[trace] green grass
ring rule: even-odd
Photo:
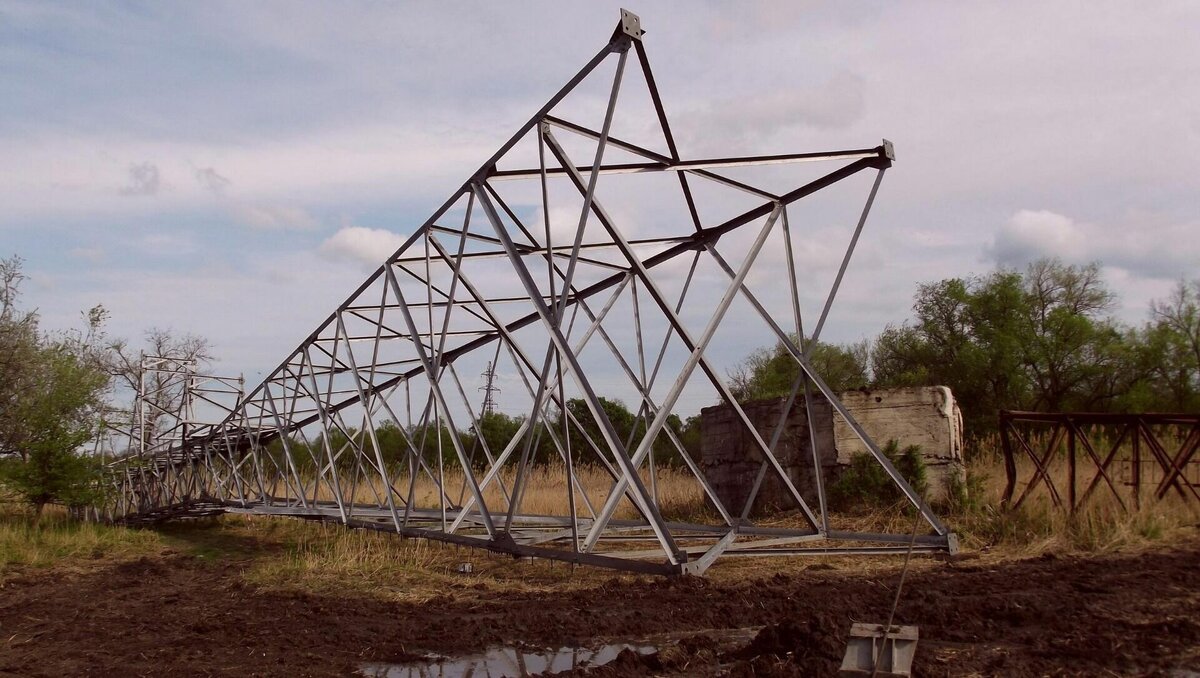
[[[39,521],[35,520],[32,512],[18,505],[9,504],[0,509],[0,578],[14,566],[44,567],[104,559],[134,557],[159,551],[162,546],[162,537],[153,531],[139,530],[73,520],[62,511],[48,508]]]

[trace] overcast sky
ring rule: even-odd
[[[245,372],[251,384],[278,362],[608,39],[620,3],[99,3],[0,2],[0,255],[18,254],[27,261],[26,299],[53,329],[77,324],[79,311],[100,302],[112,311],[111,334],[134,337],[153,325],[210,337],[223,372]],[[1052,255],[1073,263],[1100,260],[1119,299],[1118,317],[1140,324],[1150,299],[1163,297],[1180,276],[1195,277],[1200,266],[1200,183],[1194,167],[1200,148],[1200,3],[648,3],[629,7],[641,15],[651,61],[685,157],[858,148],[892,139],[899,159],[886,178],[825,339],[853,341],[908,317],[915,284]]]

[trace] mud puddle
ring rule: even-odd
[[[359,673],[370,678],[462,678],[468,676],[476,678],[517,678],[600,666],[612,661],[623,651],[628,650],[644,655],[658,651],[657,646],[623,643],[602,645],[596,649],[566,647],[555,650],[531,650],[508,647],[497,647],[478,654],[452,658],[436,656],[422,661],[393,664],[369,663],[360,666]]]
[[[743,643],[756,635],[760,626],[735,629],[708,630],[703,632],[665,634],[634,641],[613,642],[593,647],[564,647],[550,650],[505,646],[494,647],[480,653],[455,657],[433,655],[421,660],[398,663],[364,663],[359,665],[358,674],[370,678],[519,678],[595,668],[610,663],[627,651],[642,656],[652,655],[695,635],[702,635],[718,646],[729,647]]]

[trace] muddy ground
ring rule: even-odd
[[[469,583],[423,604],[265,589],[248,585],[242,575],[253,556],[212,559],[169,553],[87,569],[11,571],[0,591],[0,676],[114,675],[328,676],[353,674],[363,662],[400,662],[425,652],[466,653],[501,643],[553,648],[682,631],[695,636],[650,657],[623,656],[588,675],[832,675],[839,663],[852,621],[885,622],[900,565],[866,572],[809,561],[782,561],[787,573],[705,579],[597,578],[595,585],[559,593],[482,592]],[[909,574],[896,622],[919,625],[921,638],[914,671],[920,676],[981,675],[1185,675],[1180,669],[1200,670],[1200,542],[1131,555],[1055,556],[996,561],[971,557],[922,564]],[[722,649],[702,630],[767,626],[753,642]]]

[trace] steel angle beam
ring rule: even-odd
[[[819,481],[812,499],[793,482],[779,446],[786,419],[764,434],[734,396],[718,358],[726,332],[750,321],[767,330],[760,341],[782,344],[799,372],[787,405],[824,399],[847,420],[903,496],[934,531],[911,540],[916,551],[952,550],[954,538],[837,399],[809,360],[810,345],[823,331],[885,174],[896,159],[892,143],[830,151],[685,157],[678,145],[649,61],[640,17],[623,9],[619,23],[595,55],[447,198],[360,286],[248,393],[227,378],[200,376],[194,364],[161,355],[147,359],[163,380],[142,387],[130,429],[131,457],[114,460],[106,477],[108,501],[93,512],[111,519],[149,520],[220,511],[325,521],[530,557],[659,574],[698,574],[727,557],[827,553],[881,554],[902,550],[911,537],[839,529]],[[824,303],[806,339],[793,241],[809,238],[794,216],[806,198],[861,174],[873,180],[829,290],[815,290]],[[692,458],[669,421],[688,389],[700,389],[730,406],[761,464],[746,506],[725,506],[701,460]],[[680,519],[661,498],[662,455],[670,452],[685,461],[671,471],[712,506],[706,521]],[[485,432],[498,406],[490,384],[482,404],[462,377],[484,366],[490,378],[506,369],[505,410],[521,418],[501,439]],[[794,524],[762,526],[751,521],[749,507],[768,478],[779,483],[798,511]],[[628,99],[650,102],[649,140],[617,136]],[[562,102],[596,82],[600,88],[575,98],[597,101],[604,120],[597,129],[573,121]],[[1166,488],[1177,487],[1195,446],[1180,451],[1150,450],[1167,470]],[[611,387],[633,396],[635,422],[624,432],[606,409]],[[219,399],[231,389],[239,396],[217,421],[200,421],[189,407]],[[159,390],[176,382],[189,384],[183,405],[159,406]],[[736,196],[742,206],[715,220],[710,213],[712,196]],[[757,167],[768,167],[774,187],[749,178]],[[764,270],[778,289],[751,289]],[[782,239],[786,271],[769,255]],[[644,214],[657,232],[644,232],[631,223]],[[805,172],[781,190],[779,177],[798,169]]]

